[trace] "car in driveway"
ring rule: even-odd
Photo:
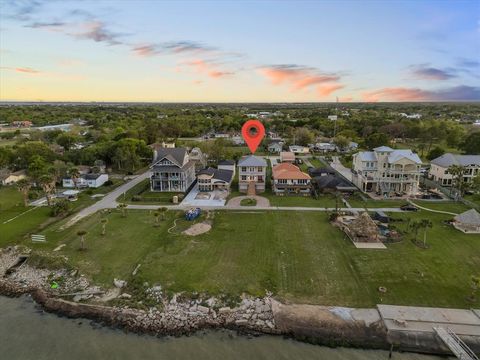
[[[419,210],[416,206],[410,204],[406,204],[401,206],[400,205],[400,209],[403,211],[411,211],[415,212]]]

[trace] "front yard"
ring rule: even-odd
[[[161,284],[167,291],[205,292],[238,296],[244,292],[259,296],[269,289],[284,300],[317,304],[369,307],[378,303],[429,306],[445,306],[467,308],[480,305],[468,303],[466,297],[469,293],[469,280],[471,275],[480,273],[480,235],[466,235],[442,223],[449,216],[424,212],[394,214],[395,219],[428,218],[435,224],[428,232],[429,249],[420,249],[407,238],[398,243],[387,245],[388,250],[360,250],[355,248],[338,229],[328,224],[328,213],[284,211],[215,211],[213,218],[213,228],[207,233],[194,237],[168,231],[175,219],[182,228],[190,224],[183,219],[183,213],[169,211],[156,227],[152,211],[129,211],[124,219],[117,210],[102,214],[108,219],[105,236],[101,236],[101,216],[94,215],[63,231],[57,231],[57,224],[46,232],[48,244],[34,244],[35,249],[51,250],[61,243],[67,245],[56,254],[67,256],[70,263],[99,283],[110,286],[114,277],[132,281],[132,270],[141,263],[135,283]],[[87,230],[87,251],[78,251],[80,239],[76,232],[81,229]],[[380,286],[388,288],[385,294],[378,291]],[[397,222],[398,229],[404,227],[405,223]]]

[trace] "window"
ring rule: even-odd
[[[258,172],[262,172],[263,170],[263,168],[262,167],[258,167]]]
[[[248,171],[247,170],[247,168],[245,167],[241,167],[241,171],[244,172]]]
[[[258,182],[263,182],[263,176],[258,176]]]
[[[247,180],[247,176],[246,175],[242,175],[241,178],[242,181],[246,181]]]

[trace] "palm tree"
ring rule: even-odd
[[[162,220],[165,220],[165,214],[168,209],[169,208],[164,207],[160,207],[158,210],[162,215]]]
[[[103,237],[106,233],[106,224],[108,223],[108,219],[104,218],[102,220],[101,218],[102,230],[101,234]]]
[[[423,219],[420,221],[420,225],[424,230],[424,237],[423,244],[425,248],[426,246],[426,242],[427,230],[428,228],[432,228],[433,224],[431,220],[427,219]]]
[[[20,180],[16,183],[17,190],[18,189],[20,191],[23,196],[24,204],[25,207],[29,206],[28,205],[28,196],[30,189],[32,186],[32,185],[29,179],[25,178]]]
[[[39,180],[39,183],[43,190],[45,194],[48,206],[52,205],[51,204],[51,195],[52,193],[55,189],[55,181],[53,177],[49,175],[42,175]]]
[[[78,168],[76,167],[71,167],[68,172],[74,184],[74,188],[77,188],[77,182],[80,176],[80,173]]]
[[[153,213],[153,215],[155,218],[155,226],[158,226],[158,224],[160,213],[157,211]]]
[[[81,250],[85,250],[85,237],[87,233],[87,231],[83,230],[79,230],[77,233],[77,234],[80,238],[80,248]]]
[[[418,232],[421,226],[421,223],[418,221],[409,221],[408,224],[409,230],[412,231],[413,235],[414,235],[414,239],[415,243],[417,242]]]
[[[457,190],[461,197],[463,195],[464,185],[463,180],[463,176],[465,169],[463,166],[459,165],[452,165],[448,168],[448,172],[453,176],[453,185]]]
[[[126,215],[127,205],[124,203],[119,203],[117,207],[122,213],[122,217],[126,217]]]

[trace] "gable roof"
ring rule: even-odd
[[[456,165],[465,166],[474,164],[480,166],[480,155],[459,155],[450,153],[446,153],[432,160],[431,163],[441,167],[448,168],[449,166]]]
[[[157,151],[156,157],[153,163],[154,166],[157,162],[158,162],[164,158],[166,158],[175,164],[180,167],[182,167],[185,161],[185,157],[187,156],[187,150],[184,148],[159,148]]]
[[[379,152],[390,152],[394,151],[393,149],[387,146],[379,146],[381,147],[377,147],[373,149],[374,151]]]
[[[267,167],[267,164],[264,158],[252,155],[248,155],[241,158],[238,163],[238,166],[252,166],[263,167]]]
[[[480,215],[475,209],[471,209],[469,210],[464,212],[454,217],[455,221],[461,223],[471,225],[480,225]]]
[[[422,162],[418,155],[410,150],[406,149],[401,149],[399,150],[395,150],[390,153],[388,157],[388,162],[391,163],[395,162],[403,158],[406,158],[418,164],[422,164]]]
[[[290,163],[282,163],[277,165],[272,168],[272,174],[274,179],[304,179],[308,180],[312,178],[307,174],[303,172],[296,166]]]
[[[377,159],[375,152],[371,151],[365,151],[363,152],[359,152],[358,154],[361,160],[364,161],[376,161]]]

